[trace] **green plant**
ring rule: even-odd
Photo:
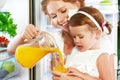
[[[16,34],[17,25],[13,23],[13,18],[11,16],[10,12],[0,12],[0,32],[7,33],[12,37],[14,37]]]

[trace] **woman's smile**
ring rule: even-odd
[[[69,29],[69,25],[68,22],[66,22],[62,24],[63,29],[68,30]]]

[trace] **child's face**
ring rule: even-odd
[[[82,26],[70,27],[70,31],[73,36],[75,44],[79,51],[80,50],[82,52],[87,50],[96,49],[96,44],[95,44],[97,41],[97,36],[96,38],[97,34],[96,36],[96,31],[91,31],[91,29],[87,28],[91,26],[87,25],[84,25]]]

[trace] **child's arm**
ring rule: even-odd
[[[67,75],[66,73],[56,72],[58,71],[53,71],[53,80],[84,80],[82,78],[74,76]]]
[[[109,55],[109,54],[104,53],[100,55],[97,61],[97,65],[100,76],[101,80],[115,80],[115,76],[114,63],[114,59],[113,55]]]
[[[96,77],[94,77],[88,74],[80,72],[80,71],[75,68],[71,67],[67,69],[69,70],[68,71],[67,75],[81,78],[83,80],[102,80]]]

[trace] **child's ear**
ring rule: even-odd
[[[80,7],[80,1],[78,0],[76,0],[75,4],[76,4],[79,9]]]
[[[96,39],[100,39],[102,34],[101,30],[97,29],[96,32]]]

